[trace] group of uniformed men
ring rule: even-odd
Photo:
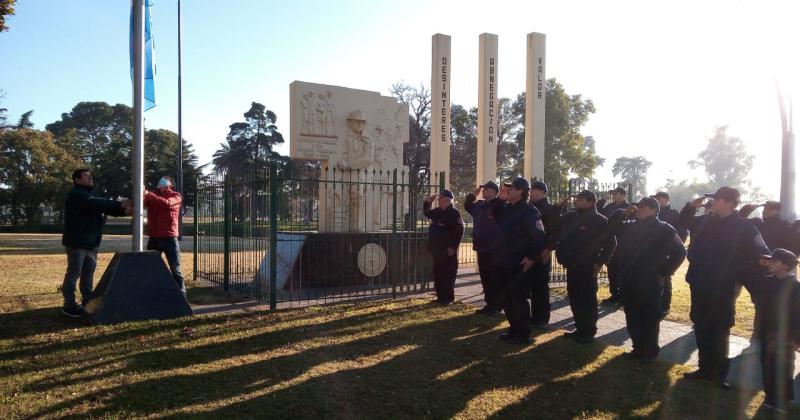
[[[624,187],[611,191],[611,203],[599,202],[594,192],[585,190],[572,196],[574,209],[568,210],[568,198],[555,205],[547,200],[548,186],[543,182],[517,178],[501,187],[490,181],[468,194],[463,208],[473,217],[473,246],[487,306],[476,312],[491,315],[504,311],[510,326],[499,338],[511,344],[531,344],[531,328],[547,330],[550,318],[549,282],[553,253],[567,274],[567,293],[576,329],[564,335],[581,343],[594,342],[598,313],[598,272],[606,265],[611,296],[602,304],[623,306],[633,349],[627,356],[648,363],[659,354],[659,323],[669,312],[672,290],[671,277],[688,256],[689,264],[686,279],[691,289],[691,315],[699,351],[699,370],[686,375],[687,379],[711,380],[727,390],[728,341],[734,321],[735,303],[743,284],[750,291],[757,310],[755,334],[761,341],[767,402],[779,406],[791,399],[791,374],[794,352],[785,350],[800,345],[800,284],[795,280],[800,222],[792,225],[779,219],[780,203],[766,202],[762,219],[747,219],[757,206],[745,205],[737,212],[741,197],[737,189],[725,187],[686,204],[680,213],[670,207],[669,196],[665,191],[630,204]],[[433,255],[436,302],[444,305],[454,302],[454,287],[458,264],[458,248],[465,228],[460,213],[453,206],[454,193],[446,189],[424,201],[424,214],[430,219],[429,248]],[[691,232],[688,254],[683,244]],[[438,208],[431,207],[438,196]],[[696,214],[702,206],[705,214]]]

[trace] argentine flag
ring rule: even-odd
[[[145,22],[145,40],[144,53],[145,57],[144,72],[144,111],[149,110],[155,106],[155,94],[154,81],[156,70],[154,58],[154,43],[151,22],[150,7],[154,4],[153,0],[144,0],[145,4],[145,14],[144,18]],[[133,12],[134,0],[131,1],[130,25],[130,49],[130,69],[132,81],[134,76],[134,10]]]

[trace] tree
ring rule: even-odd
[[[419,184],[425,183],[429,179],[430,171],[430,136],[431,132],[430,115],[431,105],[430,90],[422,84],[417,89],[401,81],[392,85],[390,89],[390,94],[409,107],[409,142],[404,145],[403,156],[403,163],[408,166],[411,177]]]
[[[31,110],[27,112],[23,114],[22,114],[16,126],[17,129],[29,129],[34,127],[33,123],[30,119],[33,113],[33,110]]]
[[[149,130],[145,133],[145,172],[144,176],[146,185],[153,188],[162,176],[167,175],[176,180],[178,170],[177,155],[177,145],[178,140],[177,133],[163,129]],[[182,143],[183,153],[183,184],[184,188],[183,197],[185,206],[193,206],[195,201],[195,188],[201,169],[198,165],[198,159],[192,147],[184,139]]]
[[[461,105],[451,104],[451,137],[450,186],[454,192],[462,194],[473,190],[475,186],[477,162],[477,108],[474,107],[468,110]]]
[[[57,145],[50,133],[31,129],[24,129],[6,130],[0,133],[0,184],[7,187],[4,195],[10,205],[12,224],[16,226],[23,222],[28,226],[40,225],[42,213],[40,206],[50,204],[58,209],[71,182],[71,173],[80,163]]]
[[[562,85],[553,78],[547,80],[545,120],[545,179],[554,184],[560,184],[566,182],[572,173],[582,178],[591,178],[596,167],[602,164],[603,160],[597,155],[594,149],[594,139],[589,143],[579,130],[586,124],[590,115],[595,112],[594,103],[589,99],[583,99],[581,95],[568,95]],[[521,127],[516,133],[517,144],[524,144],[525,128],[525,94],[521,93],[512,105],[513,111]]]
[[[244,113],[245,121],[231,124],[229,132],[226,138],[226,143],[221,143],[220,148],[213,155],[213,163],[218,173],[226,172],[231,175],[234,179],[241,178],[255,170],[264,168],[269,162],[283,162],[284,160],[278,153],[273,151],[273,146],[285,142],[276,125],[277,117],[275,113],[266,109],[264,105],[256,102],[252,102],[250,109]]]
[[[740,138],[729,136],[726,131],[728,126],[717,127],[714,137],[709,138],[707,147],[698,156],[698,160],[693,160],[689,162],[691,168],[703,167],[708,177],[710,188],[716,188],[727,186],[742,189],[750,186],[746,179],[754,163],[754,156],[746,151],[744,143]]]
[[[647,195],[646,182],[647,184],[647,172],[652,163],[643,156],[638,156],[634,157],[621,157],[617,159],[612,169],[613,175],[621,177],[623,182],[630,185],[632,198],[637,199],[642,196]]]
[[[6,31],[10,30],[6,23],[6,16],[13,16],[15,11],[14,6],[17,0],[0,0],[0,32]]]

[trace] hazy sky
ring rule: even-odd
[[[610,180],[613,161],[620,156],[643,155],[653,161],[648,188],[653,191],[669,178],[684,179],[703,174],[690,171],[686,162],[696,156],[718,125],[730,125],[729,133],[742,138],[757,159],[751,179],[768,193],[778,195],[780,160],[780,125],[775,85],[800,98],[800,2],[796,1],[486,1],[327,1],[183,0],[184,67],[184,136],[194,144],[202,162],[207,162],[224,139],[230,123],[241,120],[251,101],[259,101],[277,113],[279,128],[288,140],[289,83],[298,80],[379,91],[386,95],[393,81],[430,84],[431,35],[438,32],[452,36],[452,102],[470,107],[477,103],[478,37],[483,31],[499,35],[499,94],[512,98],[525,89],[525,34],[535,31],[547,34],[547,77],[556,77],[571,94],[579,93],[595,102],[597,109],[583,133],[595,137],[599,154],[609,162],[597,172],[602,181]],[[90,100],[131,104],[128,46],[129,0],[20,0],[16,15],[8,19],[11,31],[0,35],[0,88],[7,93],[2,103],[13,119],[32,108],[37,129],[55,120],[78,102]],[[153,15],[157,66],[157,107],[145,114],[147,127],[177,130],[177,0],[156,0]]]

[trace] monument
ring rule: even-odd
[[[451,107],[450,90],[451,54],[451,36],[436,33],[432,38],[432,62],[431,85],[431,107],[430,166],[432,174],[439,174],[443,172],[445,176],[445,185],[449,187],[450,173],[450,151]]]
[[[545,35],[540,33],[528,33],[527,38],[526,100],[524,159],[524,177],[530,180],[535,177],[541,181],[544,177],[545,127],[546,85]]]
[[[479,65],[478,131],[476,185],[481,185],[490,180],[496,180],[497,172],[497,146],[499,123],[499,102],[497,94],[498,70],[498,39],[497,35],[485,33],[479,36]]]

